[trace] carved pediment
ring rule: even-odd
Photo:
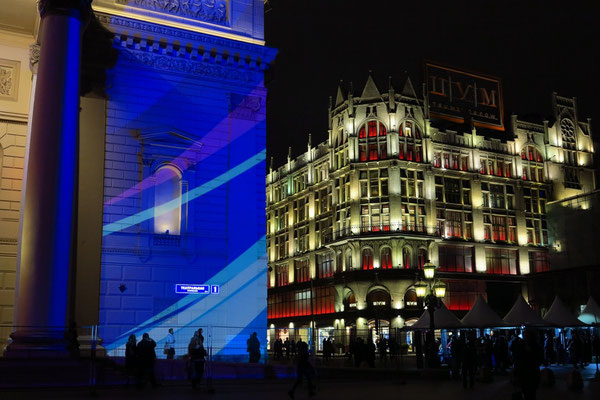
[[[163,13],[210,23],[226,26],[229,19],[229,0],[115,0],[116,4]]]
[[[181,131],[173,128],[160,128],[156,129],[144,130],[140,131],[140,139],[144,145],[158,146],[191,151],[200,151],[203,144],[190,133]]]

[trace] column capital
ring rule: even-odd
[[[92,0],[37,0],[38,10],[42,18],[48,14],[66,14],[70,15],[72,14],[77,15],[81,18],[91,14],[91,4]]]

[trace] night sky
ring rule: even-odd
[[[520,115],[532,114],[547,117],[551,115],[551,91],[567,97],[577,97],[580,120],[592,117],[597,142],[600,128],[600,112],[597,106],[599,57],[597,41],[600,37],[598,23],[600,15],[595,11],[595,2],[503,1],[416,1],[284,0],[269,0],[265,6],[265,32],[267,45],[278,49],[279,53],[266,78],[269,91],[267,118],[267,153],[274,158],[276,167],[286,162],[288,145],[292,147],[293,158],[306,151],[308,132],[312,134],[314,145],[326,139],[329,96],[335,96],[337,86],[342,79],[346,88],[352,80],[355,96],[360,96],[370,69],[381,92],[387,91],[390,75],[397,92],[407,72],[416,88],[419,92],[422,81],[422,60],[426,59],[500,77],[503,83],[505,118],[513,112]]]

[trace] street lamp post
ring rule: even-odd
[[[434,337],[435,326],[434,315],[435,309],[441,306],[441,300],[445,295],[446,285],[439,280],[435,280],[435,270],[438,268],[428,260],[423,267],[423,274],[426,282],[421,279],[415,284],[415,288],[417,296],[424,300],[424,304],[429,314],[430,324],[427,338],[429,346],[428,357],[428,367],[435,367],[439,366],[439,360],[437,357],[437,350],[435,344],[435,335]]]

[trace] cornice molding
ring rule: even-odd
[[[251,82],[254,74],[250,71],[244,71],[236,68],[207,63],[200,60],[196,60],[186,59],[170,55],[161,55],[146,51],[125,49],[121,52],[131,61],[134,61],[142,64],[150,68],[166,72],[196,75],[216,79],[234,80],[246,83]]]
[[[181,29],[177,29],[157,24],[148,23],[122,17],[111,15],[96,11],[95,13],[99,22],[108,29],[119,35],[128,33],[132,30],[151,33],[157,40],[156,35],[178,39],[184,39],[195,43],[193,44],[211,48],[217,47],[222,51],[226,50],[232,54],[232,50],[237,50],[240,54],[240,58],[245,58],[249,55],[251,59],[257,60],[257,64],[262,64],[261,69],[265,69],[266,65],[274,59],[277,50],[263,46],[214,36],[206,34],[192,32]]]

